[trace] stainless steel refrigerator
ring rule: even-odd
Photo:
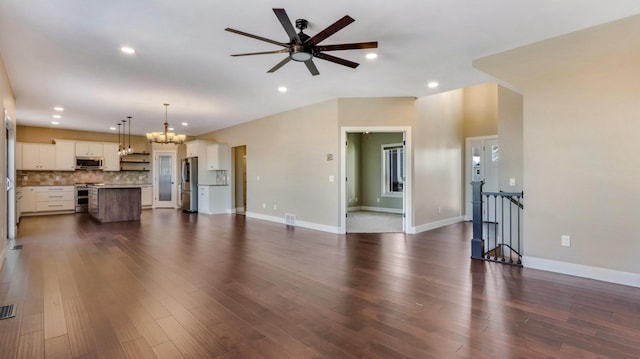
[[[182,210],[189,212],[197,212],[198,208],[198,157],[189,157],[182,160],[181,173],[182,181],[181,190]]]

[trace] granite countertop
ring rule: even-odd
[[[106,188],[137,188],[150,187],[153,185],[149,184],[92,184],[94,185],[90,185],[87,187]]]

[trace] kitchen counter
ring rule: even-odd
[[[140,220],[141,210],[141,192],[143,185],[128,185],[115,184],[111,185],[89,185],[89,212],[92,217],[100,222],[108,222],[125,221]]]

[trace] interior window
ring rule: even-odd
[[[394,196],[401,197],[403,190],[405,177],[404,176],[404,148],[402,144],[388,144],[382,146],[382,177],[382,186],[383,184],[382,193],[383,196]]]

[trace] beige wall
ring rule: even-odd
[[[464,119],[463,134],[464,138],[471,137],[489,136],[498,134],[498,85],[492,82],[469,87],[463,89],[463,113]]]
[[[523,180],[524,173],[523,150],[523,99],[522,95],[502,86],[498,86],[497,116],[498,118],[498,131],[500,151],[499,189],[508,192],[522,192],[524,187]],[[510,186],[509,179],[515,179],[515,186]]]
[[[199,136],[198,139],[215,141],[228,144],[232,147],[246,145],[247,157],[247,211],[253,214],[281,218],[286,214],[295,214],[298,220],[322,225],[338,227],[339,223],[339,204],[338,200],[339,186],[339,160],[337,100],[331,100],[271,116]],[[327,161],[327,154],[333,154],[335,160]],[[329,176],[334,176],[335,182],[329,182]]]
[[[638,234],[640,230],[640,191],[636,182],[640,175],[640,122],[639,118],[640,88],[640,16],[632,17],[477,60],[475,66],[521,88],[524,94],[524,115],[523,142],[525,197],[525,255],[548,260],[631,273],[640,273]],[[559,237],[564,234],[571,235],[571,247],[561,247]],[[597,270],[598,276],[612,273]],[[582,267],[563,266],[572,270]],[[640,285],[637,275],[633,284]]]
[[[2,101],[2,107],[0,117],[4,118],[4,110],[15,126],[15,99],[4,63],[0,53],[0,97]],[[6,252],[6,240],[8,232],[7,223],[7,191],[0,191],[0,210],[2,221],[0,225],[0,267],[3,265]],[[7,174],[6,163],[6,136],[1,136],[0,143],[0,155],[3,164],[0,168],[0,181],[5,184],[7,176],[14,177],[10,174]],[[9,205],[15,206],[15,203],[10,203]]]
[[[448,92],[420,98],[415,102],[417,117],[413,132],[414,156],[414,167],[413,174],[414,222],[416,226],[443,221],[453,218],[457,218],[462,215],[462,164],[464,144],[463,136],[464,108],[464,90],[456,90]]]

